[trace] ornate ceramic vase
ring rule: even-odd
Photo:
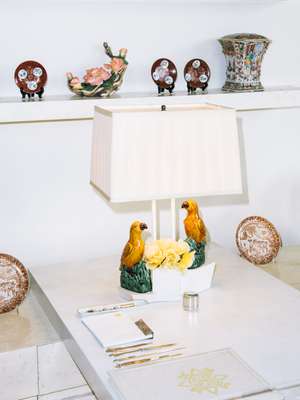
[[[229,92],[256,91],[262,91],[264,89],[260,81],[262,59],[271,42],[268,38],[260,35],[243,33],[241,34],[235,34],[222,37],[219,41],[222,46],[226,61],[227,68],[226,73],[226,82],[222,89]]]

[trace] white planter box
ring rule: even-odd
[[[188,270],[183,273],[177,270],[173,270],[165,268],[157,269],[152,272],[152,285],[153,289],[152,292],[141,294],[143,293],[137,293],[121,288],[122,297],[124,297],[128,300],[145,300],[149,302],[162,301],[171,301],[182,300],[182,296],[184,292],[189,291],[199,293],[211,287],[215,269],[215,263],[204,265],[196,269]]]

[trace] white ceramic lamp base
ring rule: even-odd
[[[144,293],[137,293],[121,288],[120,289],[121,296],[127,300],[144,300],[148,302],[169,301],[175,301],[182,300],[183,293],[189,291],[199,293],[211,287],[216,266],[215,262],[210,264],[207,264],[195,269],[189,270],[183,273],[177,270],[173,270],[165,268],[159,269],[152,271],[152,285],[153,289],[152,292]]]

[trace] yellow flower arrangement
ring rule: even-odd
[[[194,259],[194,251],[190,251],[190,248],[188,244],[182,240],[177,241],[169,239],[161,239],[163,240],[150,241],[145,244],[144,259],[149,269],[153,269],[165,267],[172,269],[172,268],[176,268],[182,271],[184,271],[190,267],[193,263]]]

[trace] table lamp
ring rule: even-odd
[[[195,105],[177,105],[161,106],[157,105],[113,107],[96,107],[93,132],[91,171],[91,184],[113,203],[152,200],[152,239],[157,240],[157,200],[170,198],[172,215],[172,238],[177,239],[177,224],[175,198],[241,194],[242,188],[238,128],[235,110],[210,104],[197,104]]]

